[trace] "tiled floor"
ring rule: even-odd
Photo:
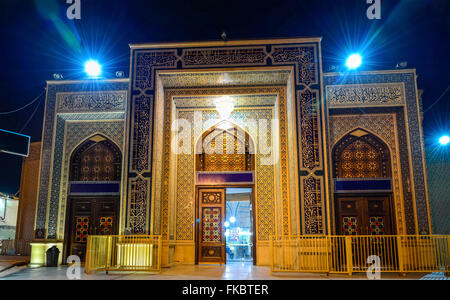
[[[2,272],[2,271],[10,268],[16,265],[26,264],[29,263],[30,259],[29,256],[0,256],[0,272]]]
[[[357,280],[366,279],[365,274],[356,274],[350,277],[343,275],[336,275],[328,276],[325,274],[317,274],[303,273],[299,274],[287,273],[271,275],[269,267],[254,266],[250,264],[235,263],[231,263],[226,265],[179,265],[169,268],[164,268],[160,274],[141,273],[137,272],[119,273],[114,273],[107,275],[103,272],[88,275],[84,273],[84,268],[81,272],[81,279],[90,280],[299,280],[303,279],[326,280],[337,280],[348,279]],[[62,280],[67,279],[68,267],[62,266],[57,268],[37,268],[17,267],[13,270],[9,270],[9,274],[0,275],[0,280]],[[425,274],[409,274],[405,277],[401,277],[397,274],[382,274],[382,279],[421,279]]]

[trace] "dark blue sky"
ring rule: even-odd
[[[423,89],[425,117],[424,122],[425,137],[429,140],[450,129],[450,90],[436,105],[432,105],[450,84],[450,0],[382,0],[382,20],[368,20],[366,16],[367,0],[233,1],[182,1],[106,0],[81,0],[81,20],[71,21],[66,18],[66,0],[0,0],[0,37],[2,46],[0,54],[0,112],[10,111],[22,106],[38,96],[53,73],[62,73],[65,79],[82,78],[82,62],[91,57],[97,58],[104,66],[107,75],[123,69],[128,75],[129,61],[129,43],[173,41],[218,40],[222,31],[226,31],[229,39],[323,36],[322,49],[325,72],[332,65],[341,64],[350,51],[361,51],[365,59],[364,69],[392,69],[398,61],[408,61],[408,67],[417,68],[419,89]],[[0,128],[13,131],[20,131],[31,136],[32,141],[40,141],[44,106],[42,97],[40,101],[15,114],[9,115],[0,115]],[[15,193],[19,187],[21,158],[0,153],[0,192]],[[33,115],[30,121],[24,129],[27,120]]]

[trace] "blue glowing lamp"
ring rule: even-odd
[[[86,62],[84,66],[84,69],[86,73],[89,77],[97,77],[101,75],[102,71],[102,66],[95,60],[90,60]]]
[[[447,146],[450,142],[450,137],[447,135],[443,135],[445,136],[440,137],[439,142],[442,146]]]
[[[346,61],[346,67],[350,70],[354,70],[360,67],[362,63],[362,57],[360,54],[356,53],[354,53],[349,56]]]

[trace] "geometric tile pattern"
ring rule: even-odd
[[[81,243],[86,243],[87,241],[87,237],[89,230],[89,217],[76,217],[75,224],[75,233],[74,242]]]
[[[359,137],[348,135],[343,139],[339,143],[335,148],[334,158],[334,170],[335,178],[386,178],[391,176],[390,171],[390,157],[388,149],[374,136],[367,134],[367,135]]]
[[[384,218],[380,216],[376,217],[370,217],[369,220],[369,234],[372,235],[383,235],[384,233]]]
[[[205,136],[203,141],[207,143],[206,148],[204,144],[204,150],[202,166],[201,170],[206,171],[247,171],[246,157],[245,150],[245,145],[237,137],[232,135],[227,131],[223,131],[219,136],[215,136],[208,143]],[[222,149],[216,149],[221,143]],[[218,134],[214,131],[210,135]]]
[[[202,217],[203,224],[202,225],[202,242],[219,242],[222,240],[221,231],[222,222],[221,217],[221,208],[203,208]]]
[[[107,217],[100,217],[99,222],[99,230],[100,230],[99,234],[102,235],[108,235],[112,234],[113,224],[113,217],[109,216]]]
[[[357,235],[358,233],[358,217],[352,217],[343,217],[342,220],[343,235]]]

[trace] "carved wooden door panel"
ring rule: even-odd
[[[392,226],[389,201],[389,197],[381,196],[366,197],[367,213],[367,227],[366,231],[368,235],[390,235],[394,233]]]
[[[117,234],[118,226],[117,218],[118,202],[118,198],[72,198],[71,202],[72,202],[70,237],[70,242],[69,255],[78,255],[83,262],[84,260],[86,251],[87,239],[87,235],[112,235]]]
[[[72,199],[71,223],[70,234],[70,240],[69,255],[78,255],[83,262],[84,260],[86,251],[87,237],[91,233],[93,220],[93,204],[91,199],[84,199]]]
[[[363,216],[363,209],[362,205],[363,203],[362,198],[354,197],[339,197],[337,202],[338,204],[338,216],[337,223],[339,230],[339,234],[346,235],[359,235],[363,234],[364,225]]]
[[[337,203],[338,207],[337,208],[338,215],[337,222],[339,234],[346,235],[388,235],[393,233],[391,222],[389,199],[389,196],[372,196],[368,197],[339,197]]]
[[[224,228],[225,206],[225,189],[199,189],[198,196],[198,214],[199,222],[197,234],[197,241],[198,245],[197,249],[198,253],[198,263],[225,263],[225,242]]]
[[[95,218],[96,216],[95,225],[95,235],[112,235],[117,234],[118,222],[117,218],[117,214],[118,208],[117,209],[118,199],[96,199],[96,205]]]

